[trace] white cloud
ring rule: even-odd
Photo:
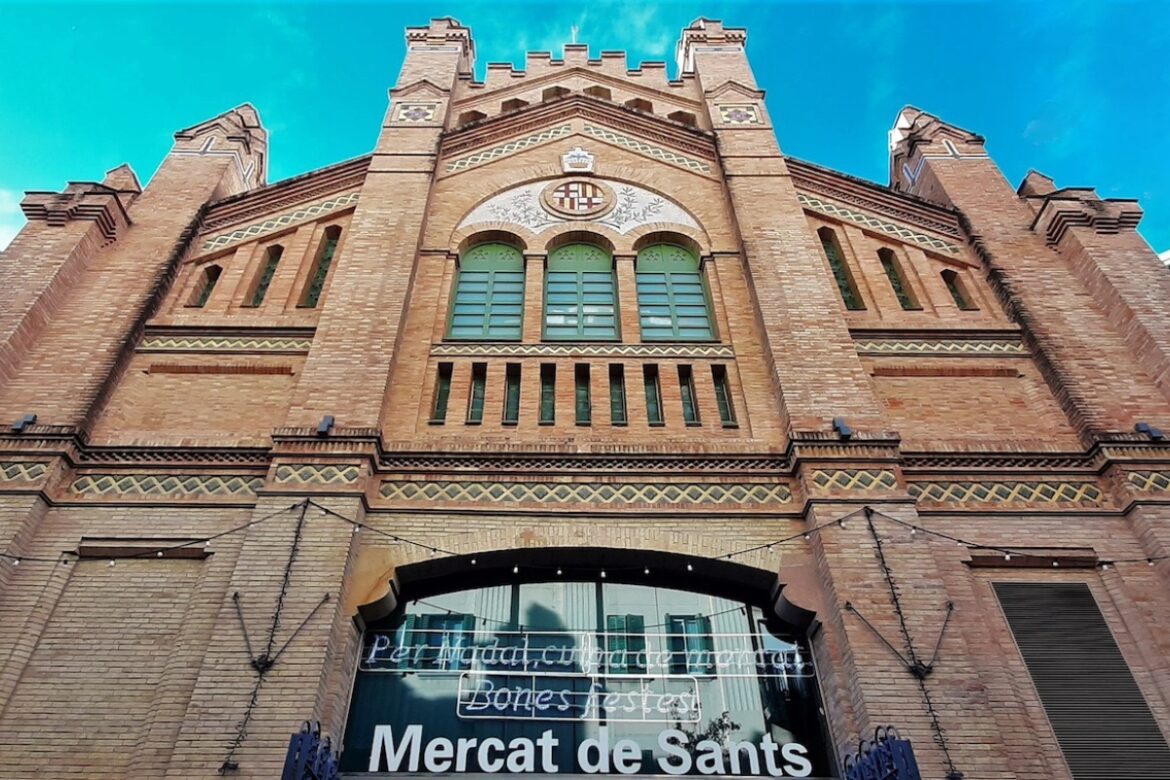
[[[0,251],[4,250],[26,221],[19,207],[20,198],[15,191],[0,188]]]

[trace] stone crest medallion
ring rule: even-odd
[[[612,210],[616,201],[612,190],[601,182],[589,179],[572,179],[551,183],[541,194],[542,205],[552,213],[568,219],[586,219],[598,217]]]

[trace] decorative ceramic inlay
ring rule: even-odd
[[[722,105],[718,106],[721,121],[726,124],[740,125],[751,124],[761,124],[757,106],[750,104],[739,104],[735,105]]]
[[[608,227],[622,234],[651,223],[675,224],[698,231],[699,225],[684,209],[666,198],[634,185],[597,179],[588,181],[608,188],[613,194],[613,207],[599,216],[587,216],[584,221]],[[520,186],[497,194],[472,210],[459,224],[460,229],[483,223],[513,223],[537,233],[553,226],[570,222],[568,218],[550,210],[540,196],[550,184],[538,182]]]
[[[971,503],[998,504],[1003,503],[1029,503],[1044,504],[1075,503],[1089,505],[1100,504],[1103,494],[1093,482],[1047,482],[1031,481],[1025,482],[934,482],[909,483],[908,492],[921,502],[966,504]]]
[[[314,218],[357,202],[359,196],[357,192],[352,192],[258,223],[207,239],[203,242],[202,251],[217,249],[266,234],[299,222]]]
[[[359,466],[350,465],[335,466],[331,465],[288,464],[278,466],[276,472],[276,482],[306,485],[352,484],[356,482],[360,474]]]
[[[393,117],[393,121],[405,123],[424,123],[434,120],[438,107],[438,103],[401,103],[396,108]]]
[[[659,160],[702,173],[709,173],[711,169],[708,163],[694,159],[646,142],[585,122],[583,129],[586,134]]]
[[[306,352],[311,348],[312,338],[290,337],[197,336],[149,336],[144,339],[137,351],[185,352]]]
[[[595,159],[594,155],[578,146],[561,156],[563,172],[571,174],[590,173],[594,172],[594,163]]]
[[[615,200],[612,189],[598,181],[583,179],[574,179],[567,181],[551,184],[541,193],[541,202],[544,207],[555,214],[571,219],[586,219],[604,214],[614,207]]]
[[[1128,474],[1128,481],[1138,490],[1146,492],[1170,492],[1170,472],[1163,472],[1153,471],[1151,472],[1132,472]]]
[[[0,462],[0,481],[34,481],[45,475],[47,471],[47,464],[40,462]]]
[[[865,492],[879,490],[891,490],[897,488],[897,479],[893,472],[886,470],[857,470],[849,469],[829,471],[818,469],[812,472],[811,479],[814,485],[825,490],[858,491]]]
[[[380,489],[381,498],[393,501],[410,501],[427,502],[442,501],[490,503],[532,502],[558,504],[586,503],[593,505],[677,504],[727,505],[733,507],[791,502],[792,494],[788,486],[781,483],[584,483],[530,482],[384,481]]]
[[[595,357],[664,358],[695,358],[734,359],[734,352],[730,345],[718,344],[559,344],[552,343],[530,344],[478,343],[449,342],[432,345],[431,355],[438,356],[496,357]]]
[[[446,172],[461,171],[476,165],[494,160],[537,145],[561,138],[569,134],[571,130],[571,125],[566,124],[551,128],[538,133],[510,141],[456,160],[447,161]]]
[[[242,475],[122,474],[86,474],[75,479],[70,487],[70,493],[90,495],[129,495],[182,497],[208,495],[219,496],[242,496],[253,497],[264,482],[263,477]]]
[[[1023,345],[1017,341],[997,340],[982,341],[978,340],[870,340],[855,342],[856,352],[889,355],[893,354],[916,355],[923,354],[944,355],[998,354],[1005,355],[1028,355],[1027,351]]]
[[[797,193],[798,201],[803,205],[813,210],[835,217],[844,219],[924,246],[957,254],[961,252],[960,247],[941,239],[917,232],[892,222],[887,221],[803,194]]]

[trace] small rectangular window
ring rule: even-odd
[[[518,421],[521,380],[521,364],[508,363],[506,367],[505,380],[505,391],[503,415],[503,425],[516,425]]]
[[[737,424],[731,394],[731,390],[726,367],[721,365],[713,365],[712,374],[717,404],[722,424],[726,427],[736,427]]]
[[[555,423],[555,416],[556,398],[555,383],[556,369],[555,364],[542,364],[540,368],[540,378],[541,386],[539,422],[543,425],[551,425]]]
[[[658,369],[657,365],[645,365],[643,369],[643,374],[648,420],[650,426],[659,426],[664,425]]]
[[[487,363],[473,363],[472,368],[472,378],[467,417],[467,424],[477,424],[482,423],[486,390]]]
[[[644,615],[626,614],[624,615],[607,615],[606,624],[606,664],[608,672],[614,674],[629,674],[646,673],[646,644]]]
[[[690,365],[679,365],[678,373],[683,414],[685,424],[689,426],[700,426],[700,420],[692,369]]]
[[[609,365],[609,384],[611,419],[613,425],[623,426],[628,424],[624,375],[624,367],[619,364]]]
[[[588,364],[577,364],[575,368],[575,416],[577,425],[589,425],[591,421],[591,401],[590,378],[590,368]]]
[[[453,363],[440,363],[438,367],[430,423],[435,424],[441,424],[445,422],[447,411],[453,368]]]
[[[668,615],[667,619],[672,673],[709,675],[715,673],[715,658],[710,619],[704,615]]]

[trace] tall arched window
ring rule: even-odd
[[[713,340],[715,336],[711,321],[707,295],[698,260],[694,253],[681,246],[669,244],[657,244],[642,249],[638,254],[636,262],[636,282],[642,341],[696,341]]]
[[[341,233],[341,228],[337,226],[329,226],[325,231],[313,265],[310,272],[300,305],[306,308],[315,308],[319,301],[327,277],[332,264]]]
[[[864,310],[865,306],[862,300],[835,233],[831,228],[820,228],[817,233],[834,279],[837,285],[843,301],[848,310]]]
[[[520,340],[524,290],[524,263],[521,251],[504,243],[485,243],[472,248],[461,255],[447,336],[451,339],[468,340]]]
[[[257,278],[249,301],[247,305],[251,307],[258,307],[262,304],[280,261],[283,251],[283,247],[279,245],[274,245],[267,248],[263,265]]]
[[[544,338],[551,340],[616,340],[618,336],[615,288],[612,257],[609,252],[590,244],[577,243],[560,247],[549,254],[546,278],[544,310]]]
[[[920,309],[912,288],[894,251],[884,247],[878,250],[879,260],[902,309],[907,310],[916,310]]]
[[[212,265],[205,267],[199,275],[199,279],[188,300],[189,306],[202,308],[207,303],[222,273],[222,268],[218,265]]]
[[[958,272],[950,269],[941,271],[941,276],[956,306],[961,310],[977,310],[978,308],[967,289],[963,279]]]

